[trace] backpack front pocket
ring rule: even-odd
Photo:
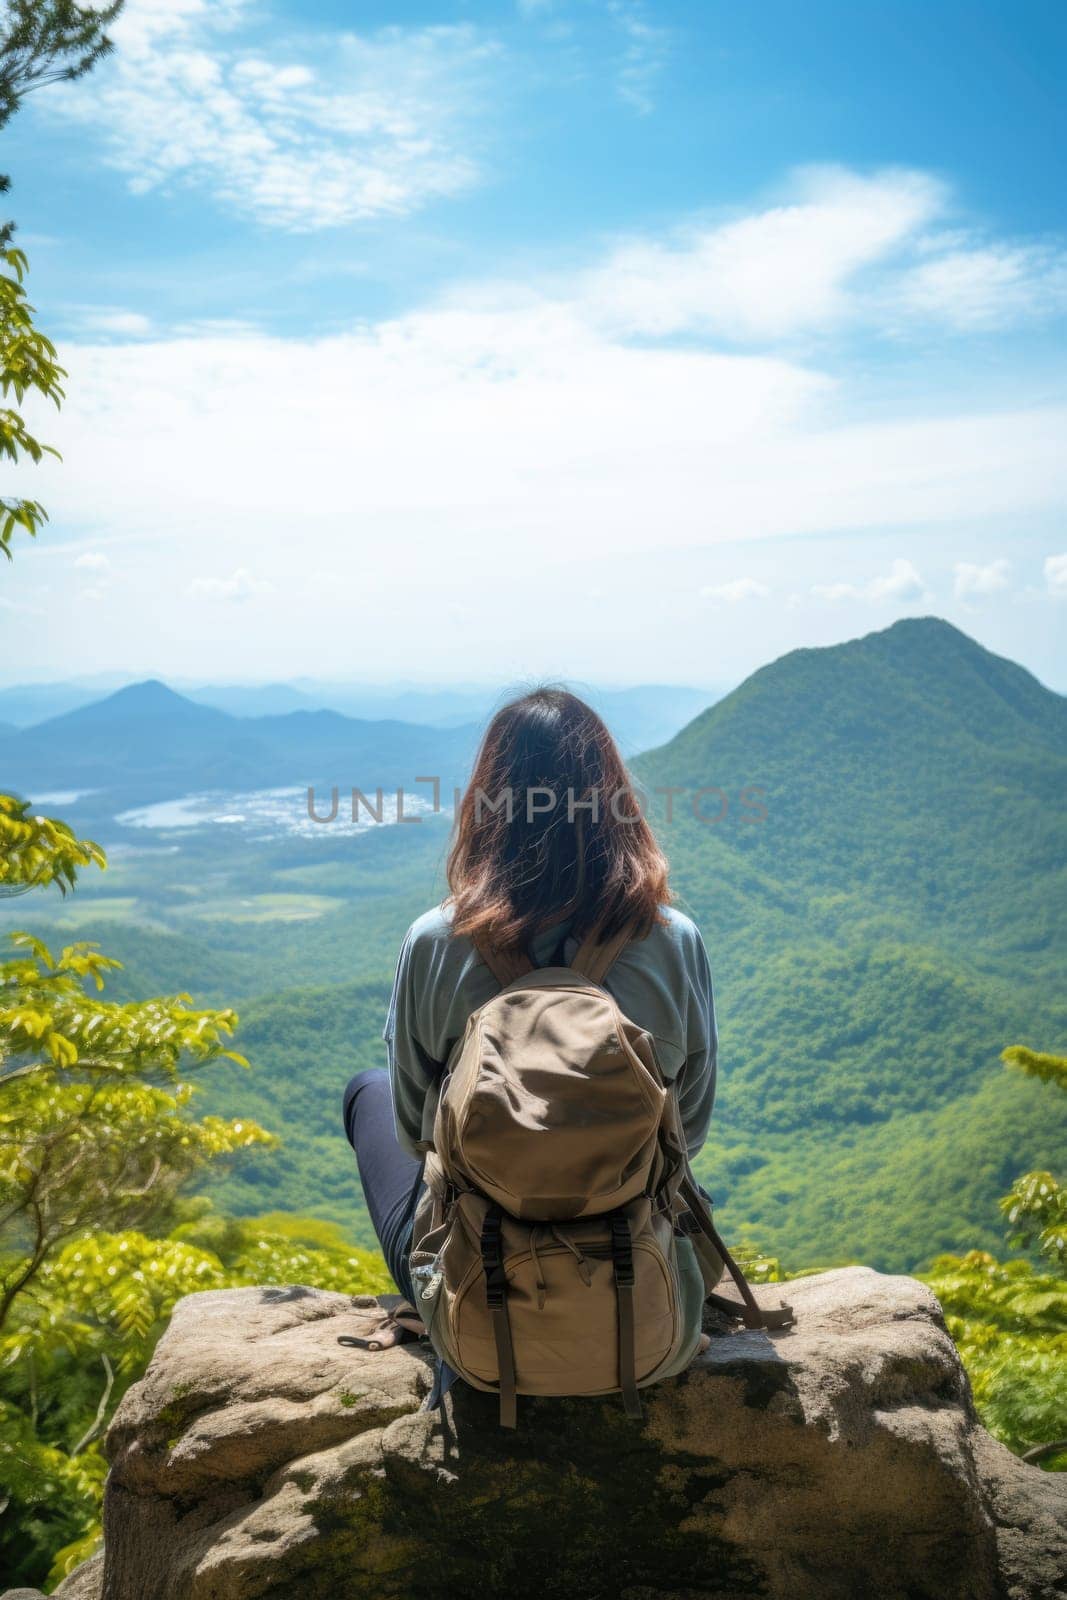
[[[517,1392],[532,1395],[587,1395],[611,1392],[619,1388],[618,1303],[609,1234],[603,1218],[570,1225],[517,1224],[510,1220],[505,1226],[506,1305],[515,1355]],[[449,1247],[442,1252],[444,1289],[435,1336],[455,1354],[447,1357],[477,1387],[495,1388],[498,1380],[497,1356],[480,1255],[472,1258],[470,1234],[464,1229],[452,1254],[456,1266],[463,1260],[463,1271],[455,1276],[449,1270]],[[644,1215],[646,1226],[634,1235],[633,1246],[636,1377],[639,1383],[652,1377],[676,1350],[684,1332],[679,1323],[680,1301],[672,1261],[648,1219],[648,1207],[639,1203],[631,1209]]]

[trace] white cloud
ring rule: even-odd
[[[1067,307],[1067,253],[1060,247],[1043,244],[987,244],[977,241],[968,247],[953,249],[921,263],[902,275],[894,291],[901,310],[910,316],[944,319],[960,331],[995,330],[1063,312]]]
[[[346,32],[304,45],[279,37],[261,52],[240,48],[237,25],[256,18],[256,7],[240,0],[133,0],[113,29],[117,51],[101,73],[52,91],[42,113],[84,123],[102,142],[106,161],[128,175],[131,190],[142,192],[176,183],[209,188],[219,203],[266,224],[301,232],[372,217],[407,214],[432,198],[456,194],[477,180],[477,165],[463,146],[469,105],[485,99],[484,68],[495,47],[471,26],[386,27],[364,35]]]
[[[607,76],[619,99],[638,115],[647,116],[654,112],[660,80],[667,66],[672,44],[672,31],[656,19],[655,5],[647,0],[587,0],[577,5],[559,0],[516,0],[516,11],[523,21],[540,24],[540,39],[564,48],[553,64],[558,78],[587,80],[595,72]]]
[[[1050,593],[1055,596],[1067,596],[1067,553],[1049,556],[1045,559],[1043,570],[1047,587]]]
[[[235,318],[201,318],[181,322],[173,326],[169,331],[169,336],[180,338],[196,338],[202,336],[213,337],[213,336],[238,338],[259,335],[260,327],[254,322],[234,317]]]
[[[74,567],[79,570],[101,574],[108,572],[110,568],[110,562],[107,556],[99,552],[88,551],[75,558]]]
[[[901,247],[939,214],[945,203],[944,187],[926,174],[891,169],[868,177],[835,168],[812,168],[794,175],[788,202],[719,225],[690,227],[668,243],[640,240],[621,246],[584,283],[584,298],[594,314],[620,331],[656,335],[695,331],[735,340],[774,338],[832,324],[853,313],[849,290],[855,275]]]
[[[954,592],[957,598],[966,599],[976,596],[986,596],[1003,590],[1008,587],[1011,565],[1007,559],[996,559],[984,566],[967,562],[956,563],[954,569]]]
[[[618,334],[652,336],[683,334],[710,336],[736,343],[764,342],[847,327],[872,329],[897,336],[919,333],[928,339],[930,322],[958,333],[993,331],[1067,311],[1067,250],[1059,243],[985,240],[964,230],[946,232],[942,224],[955,205],[949,188],[926,172],[888,168],[866,175],[831,166],[800,169],[791,176],[783,202],[728,221],[690,224],[664,240],[641,238],[621,243],[578,287],[589,314]]]
[[[107,307],[85,307],[75,309],[74,316],[76,321],[87,333],[130,338],[146,338],[154,331],[151,319],[142,313]]]
[[[857,600],[864,597],[862,587],[844,582],[838,582],[833,584],[827,584],[813,585],[810,592],[817,598],[834,603],[847,600]]]
[[[745,577],[716,585],[705,586],[700,589],[701,598],[732,604],[765,597],[771,592],[766,585],[750,577]]]
[[[648,9],[640,0],[607,0],[606,11],[620,31],[624,42],[621,59],[618,64],[616,82],[620,98],[643,116],[653,111],[655,89],[666,64],[669,42],[668,30],[650,21]]]
[[[889,573],[872,580],[867,589],[867,596],[873,601],[909,601],[924,598],[925,587],[918,571],[910,561],[899,558],[893,562]]]
[[[903,558],[898,558],[892,562],[889,572],[875,577],[863,584],[841,582],[825,585],[813,585],[810,592],[817,598],[834,603],[845,601],[906,603],[927,599],[928,595],[921,576],[912,562]]]
[[[191,573],[202,600],[258,595],[249,617],[278,640],[348,640],[355,614],[362,628],[401,641],[417,607],[414,597],[469,580],[484,597],[491,583],[525,585],[532,548],[543,563],[600,558],[616,570],[650,548],[702,551],[719,543],[784,535],[896,532],[864,569],[833,567],[817,590],[820,599],[903,606],[924,598],[922,548],[905,541],[953,526],[1059,515],[1067,502],[1066,411],[1050,402],[995,407],[1004,385],[961,393],[938,387],[925,352],[910,374],[898,361],[888,389],[864,366],[858,404],[854,365],[718,347],[710,337],[681,341],[674,325],[635,336],[641,316],[606,315],[583,275],[580,281],[469,285],[422,309],[322,337],[285,338],[219,327],[125,343],[74,343],[60,352],[71,373],[69,400],[49,430],[65,461],[32,468],[32,491],[89,551],[122,541],[124,594],[150,593],[151,615],[186,612]],[[867,235],[878,200],[867,179],[837,179],[824,192],[840,197],[823,216],[838,262],[854,259],[843,195],[855,195],[857,235]],[[810,293],[794,302],[795,326],[835,301],[845,268],[809,273]],[[928,206],[921,181],[886,180],[897,233]],[[760,211],[749,220],[771,254],[775,228]],[[316,589],[305,577],[311,565],[340,575],[337,583]],[[806,589],[821,572],[783,576],[782,590]],[[691,588],[692,603],[710,568],[705,560]],[[683,306],[691,319],[703,304],[695,291]],[[960,555],[987,548],[968,541]]]
[[[188,586],[188,594],[195,598],[205,598],[227,602],[244,601],[261,594],[269,593],[272,586],[268,582],[258,579],[247,569],[242,567],[234,570],[228,577],[203,577],[195,579]]]
[[[66,345],[60,354],[73,375],[65,411],[49,426],[65,462],[34,468],[33,489],[58,519],[93,539],[93,527],[155,545],[169,538],[198,545],[193,571],[212,571],[203,557],[255,530],[281,554],[291,545],[294,517],[322,566],[385,565],[406,541],[420,540],[419,562],[443,568],[479,549],[495,563],[522,565],[525,539],[549,553],[598,540],[615,553],[647,547],[653,535],[664,545],[691,546],[776,534],[942,523],[1052,509],[1067,501],[1063,409],[983,410],[980,397],[954,411],[936,394],[929,414],[913,393],[905,394],[901,416],[849,422],[847,397],[823,371],[775,358],[629,343],[610,337],[568,306],[540,301],[484,311],[439,307],[322,339],[219,335],[114,345]],[[257,570],[254,550],[239,550],[230,561]]]
[[[120,20],[108,30],[122,51],[137,56],[144,56],[157,44],[191,36],[198,26],[210,25],[219,30],[235,28],[248,12],[247,0],[133,0],[125,8]]]

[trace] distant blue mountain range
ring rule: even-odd
[[[405,691],[379,698],[374,691],[350,690],[351,704],[379,714],[361,714],[317,706],[310,694],[287,685],[207,689],[186,696],[153,679],[75,704],[27,726],[12,726],[19,716],[82,692],[75,686],[52,685],[0,692],[0,705],[9,720],[0,726],[0,782],[26,795],[58,788],[95,790],[125,806],[194,790],[256,788],[312,784],[369,789],[413,784],[418,776],[439,776],[446,788],[465,779],[483,723],[495,703],[488,690]],[[631,754],[671,736],[711,702],[710,695],[691,689],[652,686],[630,690],[601,691],[597,699],[626,751]],[[386,707],[409,715],[381,714]]]
[[[124,806],[196,790],[284,787],[313,784],[366,789],[412,784],[418,775],[438,775],[446,785],[462,780],[475,748],[478,730],[472,726],[440,730],[392,720],[361,721],[330,710],[292,711],[279,715],[240,718],[182,696],[151,679],[29,727],[0,734],[0,766],[4,785],[30,797],[51,788],[94,790]]]
[[[318,682],[311,679],[260,685],[176,685],[184,699],[243,718],[284,715],[288,712],[330,710],[361,720],[408,722],[442,728],[482,722],[516,686],[500,690],[484,685],[451,685],[434,688],[410,684],[370,685]],[[574,691],[590,701],[606,719],[628,755],[665,742],[726,692],[726,688],[708,689],[667,685],[642,685],[629,688],[602,688],[574,683]],[[0,736],[9,726],[28,727],[89,705],[116,690],[138,686],[107,681],[69,682],[20,685],[0,690]]]

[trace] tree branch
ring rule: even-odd
[[[114,1381],[114,1372],[106,1353],[101,1353],[101,1360],[105,1369],[106,1381],[93,1422],[83,1436],[70,1451],[70,1459],[75,1458],[98,1434],[103,1424]]]
[[[34,1214],[36,1223],[36,1235],[33,1249],[23,1269],[17,1272],[13,1280],[6,1284],[0,1297],[0,1330],[1,1332],[16,1297],[36,1274],[48,1253],[51,1243],[47,1238],[43,1217],[40,1207],[35,1202],[31,1208]]]
[[[1064,1438],[1035,1446],[1023,1453],[1021,1459],[1028,1463],[1036,1463],[1048,1456],[1062,1452],[1067,1452],[1067,1438]]]

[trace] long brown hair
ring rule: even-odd
[[[525,949],[537,933],[569,916],[577,936],[597,926],[606,937],[632,923],[635,937],[645,937],[659,917],[660,907],[669,901],[668,867],[634,793],[617,746],[601,718],[582,700],[560,688],[540,687],[504,706],[490,721],[459,809],[447,867],[453,934],[465,934],[502,951]]]

